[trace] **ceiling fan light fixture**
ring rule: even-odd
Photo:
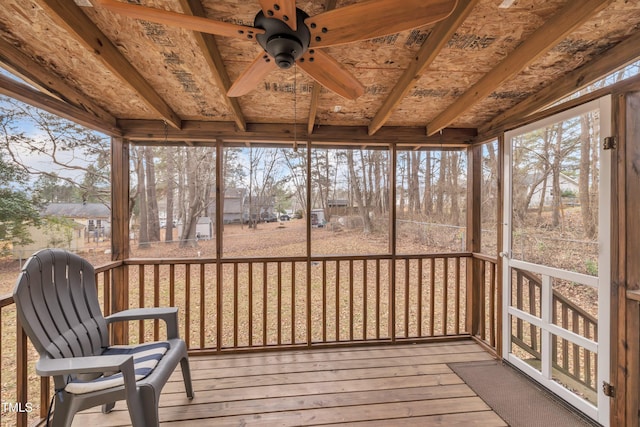
[[[300,9],[296,9],[297,30],[293,31],[283,20],[267,17],[261,10],[256,16],[254,22],[254,27],[264,29],[265,33],[256,36],[257,41],[268,54],[273,57],[278,67],[282,69],[290,69],[294,64],[308,49],[311,37],[310,32],[304,21],[308,16],[305,12]]]
[[[304,49],[302,45],[298,39],[285,36],[287,35],[275,35],[268,40],[266,50],[274,59],[279,68],[283,69],[287,69],[291,67],[297,59],[299,59]]]

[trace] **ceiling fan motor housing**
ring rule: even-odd
[[[290,68],[308,49],[310,41],[310,32],[304,21],[308,16],[305,12],[300,9],[296,8],[297,31],[293,31],[286,22],[279,19],[266,17],[262,11],[255,16],[254,27],[264,29],[266,34],[260,34],[256,36],[258,42],[264,49],[276,62],[279,68],[284,69]]]

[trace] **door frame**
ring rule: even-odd
[[[530,124],[505,133],[504,141],[503,238],[503,252],[499,253],[503,260],[503,276],[502,321],[503,327],[502,352],[503,358],[561,398],[604,426],[610,426],[610,404],[609,397],[605,396],[602,384],[610,381],[611,345],[610,341],[611,309],[611,208],[612,150],[603,150],[603,143],[599,143],[599,180],[598,239],[599,244],[598,269],[597,277],[511,259],[512,237],[512,141],[514,137],[595,110],[599,110],[600,123],[599,136],[600,142],[612,132],[612,117],[611,96],[605,96]],[[586,339],[552,324],[550,305],[553,296],[551,282],[552,277],[571,280],[598,288],[598,342]],[[576,395],[552,379],[552,367],[548,358],[551,354],[551,334],[559,336],[597,353],[597,376],[596,385],[598,406],[596,406]],[[511,291],[512,267],[528,270],[542,275],[541,318],[521,312],[514,312],[510,305],[512,300]],[[511,353],[511,315],[539,327],[542,335],[542,368],[540,372]]]

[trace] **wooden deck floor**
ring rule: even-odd
[[[386,426],[418,425],[439,426],[506,426],[505,422],[496,414],[448,367],[446,363],[487,360],[492,357],[471,341],[446,343],[274,352],[270,353],[192,357],[191,364],[195,393],[195,399],[189,402],[185,396],[181,375],[177,372],[165,387],[161,398],[160,419],[163,426],[236,426],[240,425],[279,426],[359,424]],[[73,426],[112,426],[129,425],[129,417],[124,402],[118,402],[114,411],[106,416],[95,409],[76,415]]]

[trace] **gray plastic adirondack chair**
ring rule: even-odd
[[[39,376],[53,376],[56,391],[53,427],[69,426],[76,412],[103,404],[103,412],[110,412],[117,400],[126,400],[133,427],[158,426],[158,404],[162,388],[180,362],[187,396],[191,400],[193,393],[186,344],[178,337],[177,308],[153,308],[126,310],[103,318],[99,305],[93,266],[78,255],[59,249],[46,249],[38,252],[29,259],[22,270],[13,293],[19,319],[26,333],[41,356],[35,367]],[[110,346],[107,325],[113,322],[141,319],[161,319],[166,322],[167,341],[126,347]]]

